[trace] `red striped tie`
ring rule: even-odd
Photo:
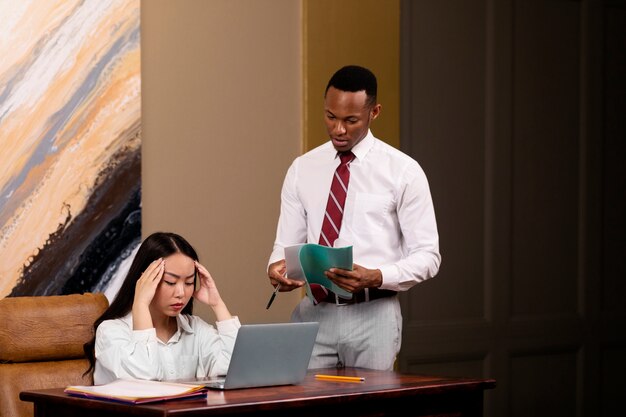
[[[320,245],[332,247],[340,232],[343,214],[343,210],[345,203],[350,175],[350,163],[355,157],[353,153],[349,151],[340,154],[341,163],[337,168],[334,175],[328,199],[323,223],[319,240]]]
[[[339,234],[341,228],[343,213],[347,192],[350,175],[350,164],[356,156],[350,151],[340,154],[341,163],[336,170],[332,181],[319,240],[320,245],[332,247]],[[314,297],[318,303],[326,297],[328,293],[325,287],[312,283],[311,288]]]

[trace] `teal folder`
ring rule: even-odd
[[[325,276],[323,273],[331,268],[339,268],[348,270],[352,270],[353,266],[353,257],[352,246],[333,248],[316,244],[303,244],[292,246],[285,248],[285,255],[287,271],[287,277],[291,279],[297,279],[306,281],[306,292],[308,297],[314,302],[314,298],[309,285],[313,283],[321,285],[343,298],[348,299],[352,299],[352,294],[338,286]]]

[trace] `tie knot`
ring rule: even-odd
[[[341,162],[341,164],[345,165],[346,164],[352,161],[355,157],[355,155],[350,151],[346,151],[348,152],[342,152],[339,154]]]

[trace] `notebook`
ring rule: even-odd
[[[297,384],[301,382],[306,375],[314,344],[319,326],[319,322],[303,322],[299,323],[275,323],[242,325],[239,329],[229,367],[226,377],[213,378],[205,380],[189,382],[194,383],[203,382],[207,388],[222,390],[267,386]]]

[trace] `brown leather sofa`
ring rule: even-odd
[[[83,344],[92,338],[93,332],[93,323],[108,306],[108,301],[102,292],[58,296],[20,297],[8,297],[0,300],[0,417],[20,417],[33,416],[33,404],[19,400],[19,393],[25,390],[64,387],[68,385],[89,385],[93,383],[92,375],[82,376],[88,367],[83,350]]]

